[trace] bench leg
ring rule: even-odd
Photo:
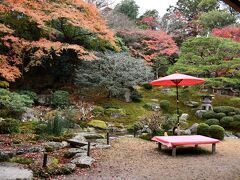
[[[216,152],[216,144],[214,142],[212,145],[212,154],[215,154]]]
[[[159,141],[158,145],[158,149],[161,150],[162,149],[162,145]]]
[[[172,156],[175,157],[176,155],[176,147],[172,147]]]

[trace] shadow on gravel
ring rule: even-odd
[[[184,156],[199,155],[212,155],[211,151],[198,147],[199,148],[191,147],[178,147],[176,152],[177,154],[177,156]],[[167,148],[162,149],[160,152],[162,152],[164,154],[171,156],[172,154],[172,150]]]

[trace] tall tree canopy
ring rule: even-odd
[[[8,81],[15,81],[24,71],[28,71],[33,66],[39,66],[46,62],[51,65],[57,56],[61,56],[64,51],[73,51],[76,55],[77,59],[83,59],[87,60],[96,59],[92,50],[98,50],[103,51],[107,49],[114,50],[118,50],[118,47],[115,42],[114,33],[109,30],[94,5],[89,4],[81,0],[60,0],[56,1],[38,0],[3,0],[0,3],[0,64],[1,69],[0,73],[1,79],[4,79]]]
[[[214,36],[218,37],[229,38],[235,41],[240,42],[240,27],[234,27],[228,26],[230,27],[219,28],[213,29],[212,34]]]
[[[170,36],[166,33],[162,31],[144,30],[135,30],[133,31],[121,31],[118,33],[120,37],[122,37],[126,44],[129,48],[131,54],[135,57],[139,57],[144,59],[148,62],[151,63],[152,60],[157,57],[161,55],[171,56],[177,54],[178,52],[178,48],[176,44]]]
[[[144,29],[150,29],[155,30],[159,28],[159,14],[157,10],[155,9],[151,10],[146,10],[143,15],[140,16],[138,20],[138,22],[139,28]]]
[[[136,19],[138,15],[139,11],[138,13],[139,7],[134,0],[122,0],[121,3],[119,3],[116,7],[117,10],[122,13],[126,15],[130,18],[132,19]]]
[[[239,82],[240,76],[240,43],[238,43],[228,39],[212,37],[200,37],[196,38],[192,38],[183,43],[181,49],[181,53],[179,59],[169,71],[169,73],[174,72],[178,70],[181,72],[207,78],[213,78],[208,82],[213,82],[217,85],[225,85],[234,86],[239,85],[240,81]]]
[[[163,17],[161,23],[161,27],[167,32],[173,36],[178,43],[181,43],[189,37],[194,37],[200,34],[205,34],[209,32],[214,28],[224,27],[224,26],[232,24],[236,22],[236,14],[232,13],[225,9],[221,9],[220,2],[216,0],[178,0],[176,6],[170,6],[167,13]]]

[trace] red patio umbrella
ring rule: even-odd
[[[205,82],[205,80],[203,79],[192,76],[187,75],[178,73],[176,73],[158,79],[151,82],[150,84],[154,86],[174,86],[176,87],[177,99],[177,111],[178,121],[177,119],[178,133],[179,131],[179,109],[178,105],[179,101],[178,92],[178,87],[181,86],[189,86],[199,84],[201,84]]]

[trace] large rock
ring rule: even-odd
[[[68,143],[65,141],[61,142],[49,142],[45,143],[44,147],[45,145],[45,149],[48,149],[57,150],[68,146]]]
[[[118,108],[120,109],[114,108],[109,108],[104,111],[105,114],[114,118],[119,118],[125,116],[126,116],[126,111],[124,109]]]
[[[160,105],[156,103],[146,103],[146,105],[145,103],[143,107],[149,110],[158,111],[160,110]]]
[[[95,160],[92,158],[88,156],[83,156],[76,158],[71,161],[71,163],[77,164],[75,165],[79,167],[86,168],[91,167],[92,164]]]
[[[83,146],[88,144],[88,143],[85,137],[81,134],[78,134],[72,138],[67,140],[68,144],[69,142],[71,146]]]
[[[0,163],[0,179],[3,180],[11,180],[20,179],[29,180],[33,179],[33,172],[31,170],[22,168],[18,164],[14,163]]]
[[[184,104],[189,107],[195,108],[199,106],[199,103],[195,101],[185,101]]]
[[[107,129],[107,125],[104,121],[100,120],[92,120],[87,124],[90,126],[95,127],[93,128],[103,129]]]
[[[199,124],[197,123],[195,123],[190,127],[187,129],[190,130],[191,134],[197,134],[197,129]]]
[[[11,151],[0,151],[0,162],[5,161],[7,161],[15,155],[15,152]]]
[[[76,169],[76,165],[72,163],[68,163],[63,166],[64,170],[65,173],[69,173],[70,174],[71,173]]]
[[[83,133],[78,133],[79,136],[82,136],[86,138],[87,139],[103,139],[104,137],[104,136],[99,134],[95,132],[81,132]]]
[[[234,135],[239,138],[240,138],[240,133],[235,133]]]
[[[205,110],[197,110],[195,114],[197,116],[195,117],[202,118],[203,113],[207,111]]]
[[[181,120],[186,121],[189,117],[189,115],[185,113],[184,113],[178,118]]]
[[[69,150],[65,152],[64,155],[64,156],[68,158],[72,158],[74,156],[79,153],[82,153],[87,154],[87,151],[85,149],[75,148],[69,148],[71,149],[67,149]]]
[[[21,121],[25,122],[31,120],[38,121],[40,116],[40,111],[39,113],[36,109],[30,108],[26,108],[25,112],[22,114]]]

